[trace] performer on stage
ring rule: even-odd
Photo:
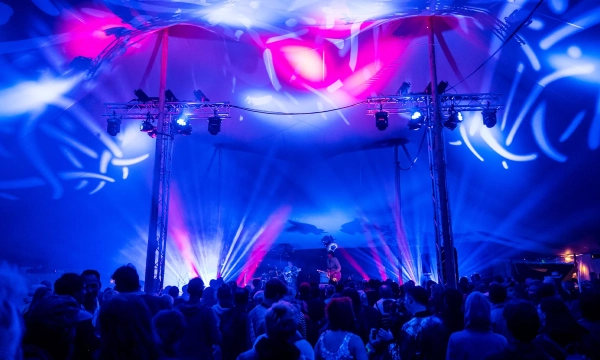
[[[338,259],[334,257],[334,253],[332,252],[328,252],[327,259],[327,270],[330,282],[336,282],[340,280],[341,278],[341,267],[340,263]]]
[[[288,285],[289,286],[296,287],[297,280],[298,274],[301,270],[301,269],[296,267],[292,262],[293,261],[288,261],[288,265],[284,269],[284,277]]]

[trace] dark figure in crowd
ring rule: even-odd
[[[510,336],[512,340],[506,349],[496,354],[494,354],[486,358],[488,360],[551,360],[551,358],[544,352],[542,348],[534,344],[533,341],[537,336],[540,326],[540,320],[535,306],[529,302],[522,300],[516,300],[506,305],[503,313]]]
[[[540,285],[539,292],[538,292],[540,300],[547,297],[555,297],[557,294],[557,290],[552,279],[548,280],[553,282],[549,283],[551,282],[545,282]]]
[[[524,300],[528,299],[528,295],[524,287],[520,284],[513,284],[507,288],[507,299],[508,301],[513,300]]]
[[[364,344],[360,337],[352,333],[355,328],[355,319],[352,306],[352,301],[346,297],[332,299],[326,308],[326,314],[329,325],[328,330],[321,335],[315,347],[315,359],[319,360],[338,359],[348,359],[367,360],[367,355]]]
[[[380,298],[376,303],[375,303],[373,307],[377,309],[380,313],[382,315],[389,315],[389,311],[385,307],[387,301],[387,306],[389,303],[394,301],[393,298],[393,293],[391,287],[387,285],[383,285],[379,288]],[[390,307],[388,306],[387,307],[388,308]]]
[[[34,294],[30,304],[29,305],[27,312],[24,314],[25,318],[30,314],[33,309],[41,299],[51,296],[52,296],[52,289],[44,286],[37,289]]]
[[[100,314],[101,331],[102,346],[100,350],[100,360],[158,360],[158,349],[155,343],[151,322],[152,317],[148,308],[145,303],[139,296],[133,295],[120,294],[114,296],[107,302],[103,304]]]
[[[84,281],[85,285],[86,293],[84,297],[84,304],[85,309],[93,315],[92,323],[96,327],[97,320],[100,310],[100,304],[99,297],[101,286],[100,275],[98,271],[94,270],[84,270],[81,275]]]
[[[203,296],[204,286],[202,279],[198,278],[192,278],[188,284],[189,301],[181,305],[179,309],[184,316],[188,327],[178,346],[178,351],[182,360],[203,360],[212,359],[214,354],[216,358],[220,357],[222,340],[217,317],[211,307],[201,302]]]
[[[318,323],[322,325],[325,318],[325,304],[324,300],[321,296],[319,286],[316,282],[311,284],[311,295],[309,300],[307,301],[308,315],[315,324],[316,322],[316,326],[319,327]]]
[[[265,286],[264,301],[253,309],[248,315],[248,321],[247,325],[248,329],[248,341],[247,343],[248,347],[253,347],[258,337],[259,336],[266,333],[266,328],[265,317],[267,310],[273,304],[283,298],[287,293],[287,286],[280,280],[275,278],[268,281]]]
[[[490,305],[485,295],[478,292],[473,292],[467,298],[465,305],[465,330],[457,332],[451,335],[448,343],[446,360],[463,359],[483,359],[488,355],[500,352],[507,348],[507,340],[502,336],[491,331]]]
[[[93,320],[94,320],[92,315],[89,320],[80,321],[76,324],[75,341],[75,346],[73,352],[73,358],[80,360],[91,359],[93,354],[99,347],[99,341],[95,335]],[[87,294],[84,278],[78,274],[72,273],[66,273],[56,280],[54,287],[56,295],[70,296],[77,301],[81,308],[84,304]]]
[[[187,326],[185,319],[179,311],[173,310],[162,310],[154,316],[152,323],[152,327],[158,338],[159,342],[160,360],[178,360],[177,345],[182,338],[186,330]]]
[[[579,320],[579,324],[588,330],[591,335],[595,338],[598,343],[600,343],[600,292],[597,290],[587,290],[582,293],[580,297],[580,306],[582,318]]]
[[[585,328],[578,324],[566,305],[559,299],[555,297],[547,297],[542,299],[539,305],[539,312],[542,325],[542,329],[541,333],[534,342],[543,348],[546,353],[556,360],[564,360],[569,356],[574,354],[585,355],[589,357],[597,357],[599,353],[594,353],[594,348],[593,339]]]
[[[370,279],[368,282],[368,286],[369,290],[365,291],[367,298],[369,307],[373,307],[378,300],[380,300],[380,296],[379,289],[381,282],[375,279]]]
[[[242,288],[238,288],[234,294],[235,306],[227,313],[227,317],[221,320],[220,327],[224,344],[228,344],[222,348],[222,360],[235,360],[240,354],[249,349],[247,345],[247,328],[249,292],[248,289]]]
[[[185,302],[185,300],[179,296],[180,291],[178,287],[177,286],[173,286],[169,288],[168,293],[173,299],[173,306],[176,307],[180,305]]]
[[[314,354],[311,345],[299,335],[297,331],[299,318],[298,309],[293,305],[285,301],[281,301],[272,305],[265,313],[265,321],[266,333],[259,336],[253,348],[239,356],[237,360],[298,360],[302,355],[304,359],[314,359]]]
[[[471,286],[467,277],[464,276],[459,279],[458,290],[466,297],[472,290]]]
[[[257,292],[261,290],[261,279],[260,279],[257,278],[252,280],[252,290],[250,294],[250,298],[253,298],[256,293]]]
[[[406,291],[405,300],[404,304],[406,309],[413,317],[402,326],[400,333],[395,336],[390,332],[383,329],[379,329],[374,345],[376,349],[386,348],[389,352],[388,356],[394,359],[414,359],[431,360],[444,359],[447,341],[448,336],[441,319],[436,316],[432,315],[428,308],[428,295],[426,289],[417,285],[416,287],[409,287]],[[387,344],[391,344],[388,348]]]
[[[218,303],[212,307],[213,310],[217,316],[218,324],[226,317],[228,312],[232,309],[233,305],[233,297],[231,287],[226,284],[222,284],[217,291],[217,295]]]
[[[508,338],[508,331],[506,327],[506,322],[503,316],[503,313],[507,296],[507,291],[505,287],[497,283],[492,283],[489,288],[489,298],[491,305],[491,313],[492,331],[498,334],[502,335],[506,338]]]
[[[54,295],[40,299],[36,306],[32,308],[25,319],[26,331],[23,341],[23,347],[24,359],[39,359],[64,360],[77,359],[74,355],[76,348],[85,348],[76,339],[78,325],[84,322],[91,324],[92,315],[82,309],[80,304],[75,301],[70,295]]]
[[[115,283],[115,289],[118,293],[139,296],[146,304],[152,315],[153,316],[162,308],[158,297],[149,294],[145,294],[140,288],[139,276],[137,270],[131,264],[120,267],[113,273],[112,278]]]
[[[65,273],[58,279],[56,281],[54,286],[56,295],[66,295],[70,296],[74,299],[81,305],[83,305],[86,292],[84,279],[77,274],[73,273]]]
[[[49,289],[52,290],[52,285],[50,281],[48,280],[43,280],[42,282],[41,280],[41,285],[43,285]]]
[[[359,294],[355,289],[347,288],[341,293],[341,296],[350,298],[352,302],[352,306],[355,318],[355,324],[352,332],[360,337],[365,345],[369,342],[370,329],[377,329],[381,327],[381,314],[376,309],[362,305]]]
[[[464,330],[464,314],[462,309],[463,303],[463,294],[458,290],[450,288],[444,291],[443,300],[444,298],[444,308],[439,315],[445,327],[449,334]]]
[[[204,289],[201,301],[203,305],[205,305],[211,307],[217,304],[218,302],[217,298],[216,297],[217,283],[215,279],[214,283],[215,287],[211,286],[205,289]]]
[[[538,305],[540,302],[540,289],[543,283],[539,280],[535,280],[530,282],[529,286],[527,288],[528,299],[534,303],[534,305]]]

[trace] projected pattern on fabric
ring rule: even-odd
[[[409,10],[390,3],[374,3],[370,1],[336,2],[335,7],[323,7],[318,1],[269,3],[260,1],[162,2],[106,0],[103,4],[86,4],[38,0],[15,6],[0,3],[0,25],[14,26],[15,31],[3,32],[1,46],[4,90],[0,90],[0,115],[5,126],[0,134],[0,156],[15,168],[0,177],[0,198],[26,200],[25,190],[40,188],[48,198],[65,198],[65,189],[94,194],[117,180],[129,178],[137,164],[147,159],[153,143],[132,124],[126,124],[117,139],[107,135],[97,110],[102,102],[131,100],[132,82],[146,84],[148,71],[135,74],[143,79],[128,81],[105,77],[119,61],[124,62],[150,47],[158,29],[177,24],[200,25],[222,38],[225,52],[214,57],[223,64],[220,86],[233,103],[262,110],[287,112],[324,110],[353,104],[377,93],[394,94],[404,75],[413,77],[414,92],[425,88],[427,78],[424,24],[417,17],[407,17],[399,32],[393,20],[420,13],[422,1],[415,1]],[[598,88],[599,55],[593,40],[598,31],[600,7],[565,0],[547,2],[541,15],[534,16],[533,23],[520,33],[527,45],[509,44],[498,58],[497,76],[503,82],[494,84],[484,68],[474,81],[463,85],[467,91],[503,91],[506,108],[498,113],[498,125],[491,130],[482,126],[480,113],[464,114],[465,120],[455,132],[445,132],[450,145],[464,145],[476,159],[497,164],[512,172],[517,162],[529,165],[545,157],[564,164],[600,148],[600,92]],[[273,229],[263,241],[254,229],[232,236],[212,236],[210,244],[197,228],[184,231],[186,224],[172,223],[175,241],[168,271],[180,277],[197,275],[211,276],[221,271],[231,277],[241,276],[244,260],[249,254],[258,260],[289,218],[283,219],[284,210],[266,210],[263,228]],[[472,39],[474,49],[487,55],[500,44],[481,18],[440,18],[438,60],[455,83],[478,64],[468,61],[471,54],[461,54],[450,42],[461,37]],[[336,126],[361,130],[365,109],[359,107],[317,115],[316,120],[240,112],[239,121],[256,123],[260,139],[274,136],[265,128],[280,126],[274,134],[302,134],[299,128],[306,125],[327,134],[339,154],[345,152],[343,134]],[[362,224],[356,234],[370,244],[387,244],[391,240],[376,233],[388,222],[371,219],[378,227]],[[100,60],[93,78],[86,78],[82,71],[68,66],[77,55]],[[409,254],[406,235],[389,226],[404,254]],[[232,127],[221,132],[233,142],[245,138]],[[250,44],[258,51],[249,55],[234,47],[238,44]],[[497,17],[508,16],[516,7],[509,2]],[[563,90],[569,93],[568,109],[560,109]],[[257,60],[260,68],[244,68],[240,62]],[[198,248],[206,248],[206,254],[187,259]],[[186,214],[187,201],[179,201],[179,214]],[[385,254],[370,254],[386,267]],[[192,91],[194,77],[180,80]],[[142,230],[136,240],[141,250],[145,236]],[[403,260],[420,264],[421,259],[412,255]],[[571,147],[585,137],[585,149]],[[390,128],[407,119],[390,119]],[[374,140],[373,134],[365,132],[364,142]],[[420,53],[419,65],[408,57]],[[554,121],[556,113],[569,121]],[[179,30],[178,37],[185,39],[186,30]],[[360,215],[339,222],[340,227]],[[410,264],[410,278],[418,277]],[[296,223],[309,222],[299,216]],[[183,258],[185,265],[175,268]],[[142,139],[143,145],[131,146]],[[134,254],[143,257],[143,250]],[[417,68],[418,73],[406,75]]]

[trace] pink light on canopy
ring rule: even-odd
[[[86,7],[78,9],[74,8],[67,12],[63,13],[62,18],[57,27],[57,32],[62,34],[64,45],[63,43],[62,48],[68,58],[73,58],[79,56],[93,58],[97,56],[115,40],[115,36],[105,34],[108,29],[121,27],[130,30],[134,29],[123,21],[104,6],[96,7]]]
[[[302,46],[283,46],[280,50],[285,58],[299,75],[304,79],[314,82],[323,80],[326,72],[322,56],[314,49]]]

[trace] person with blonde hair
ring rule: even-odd
[[[465,304],[465,330],[457,332],[451,335],[448,343],[446,359],[449,360],[459,359],[464,360],[471,360],[483,359],[488,355],[500,352],[506,349],[508,345],[506,338],[501,335],[493,333],[491,329],[491,309],[489,301],[484,294],[477,292],[473,292],[467,298]]]
[[[366,349],[360,337],[352,332],[354,330],[355,320],[351,299],[346,296],[341,298],[332,298],[326,308],[326,315],[329,323],[328,330],[321,335],[315,347],[315,358],[321,360],[344,360],[349,359],[364,360],[368,359]]]
[[[299,309],[294,305],[285,301],[279,301],[271,306],[265,313],[265,318],[266,334],[260,335],[256,340],[252,349],[241,354],[237,360],[314,360],[314,354],[311,345],[301,337],[297,330],[299,317]]]

